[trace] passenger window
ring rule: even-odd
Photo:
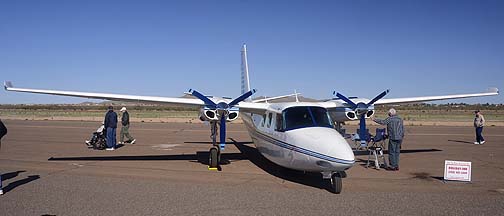
[[[275,121],[276,125],[275,130],[281,132],[285,131],[283,130],[283,126],[282,115],[280,114],[276,114],[276,123]]]
[[[261,124],[261,127],[264,127],[265,126],[266,118],[266,114],[265,114],[261,117],[263,117]]]
[[[272,113],[269,113],[268,117],[268,121],[267,126],[269,129],[271,127],[272,119]]]

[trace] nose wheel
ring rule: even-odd
[[[339,173],[334,173],[331,177],[330,181],[331,185],[331,192],[335,193],[336,194],[340,194],[342,190],[342,178]]]
[[[342,178],[346,178],[346,172],[344,171],[336,171],[332,172],[328,171],[326,172],[322,172],[322,176],[325,181],[325,182],[329,182],[329,191],[336,194],[340,194],[342,190]]]
[[[214,146],[209,150],[209,169],[218,169],[220,161],[220,152],[218,147]]]

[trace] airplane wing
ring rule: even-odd
[[[83,98],[100,99],[117,101],[140,102],[146,103],[167,104],[179,106],[184,106],[201,107],[205,105],[203,101],[199,99],[195,98],[183,98],[165,97],[149,96],[127,95],[120,94],[98,93],[85,92],[69,91],[51,90],[37,89],[19,88],[15,88],[9,80],[4,83],[4,88],[8,91],[23,92],[64,96],[80,97]],[[268,106],[268,104],[262,103],[258,103],[242,101],[236,105],[241,111],[255,113],[264,113]]]
[[[269,105],[266,103],[259,103],[242,101],[235,107],[238,107],[241,113],[242,112],[246,112],[251,113],[260,114],[262,115],[267,110]]]
[[[374,103],[375,105],[388,104],[412,103],[424,102],[442,100],[453,99],[468,98],[473,97],[492,96],[500,94],[497,88],[491,88],[486,92],[481,93],[463,94],[444,95],[440,96],[429,96],[415,97],[401,98],[381,99],[377,101]]]
[[[78,97],[96,99],[100,99],[118,101],[138,102],[151,103],[156,103],[176,105],[183,106],[192,106],[199,107],[204,106],[204,102],[199,99],[193,98],[183,98],[165,97],[149,96],[127,95],[119,94],[97,93],[85,92],[69,91],[51,90],[37,89],[19,88],[15,88],[9,80],[4,83],[4,87],[6,91],[24,92],[42,94],[66,96]]]
[[[435,101],[440,100],[457,99],[474,97],[493,96],[498,95],[500,91],[496,88],[490,88],[485,92],[480,93],[464,94],[454,94],[450,95],[430,96],[412,97],[400,98],[392,98],[388,99],[384,98],[378,100],[373,103],[374,105],[393,104],[414,103]],[[318,102],[322,106],[328,108],[349,107],[350,105],[344,101],[340,100],[336,100],[332,99],[334,100]],[[354,99],[348,99],[356,104],[360,102],[367,103],[369,102],[369,99],[356,98]]]

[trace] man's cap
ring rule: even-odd
[[[113,106],[108,106],[109,111],[110,110],[113,110]]]
[[[126,111],[126,107],[123,107],[119,110],[122,112]]]
[[[481,111],[479,110],[475,110],[474,113],[479,113]]]

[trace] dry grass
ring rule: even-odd
[[[405,121],[405,125],[437,125],[460,126],[472,126],[472,121],[474,117],[473,109],[481,109],[487,121],[487,126],[504,126],[504,109],[492,106],[469,107],[431,106],[401,106],[396,108],[399,114]],[[86,121],[102,121],[106,111],[106,106],[60,105],[38,105],[34,106],[18,105],[0,105],[0,118],[5,119],[44,120],[63,120]],[[194,109],[180,108],[176,108],[164,106],[143,106],[140,105],[128,107],[132,122],[200,122],[198,119],[198,110]],[[388,107],[376,107],[376,118],[385,118]],[[358,124],[358,120],[351,122],[346,123],[352,125]],[[235,122],[240,123],[241,119]]]

